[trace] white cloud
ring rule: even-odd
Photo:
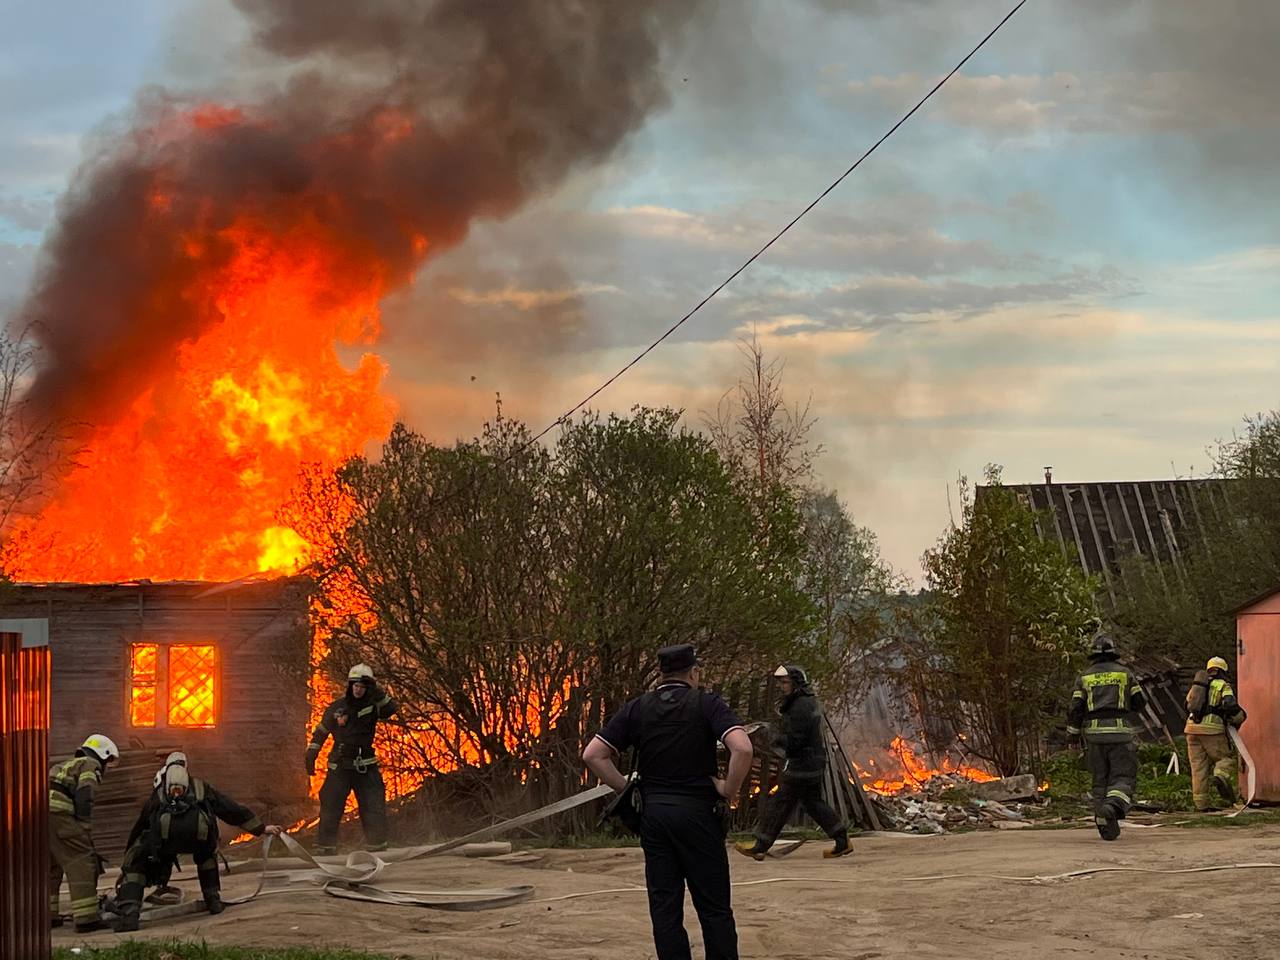
[[[1241,89],[1231,98],[1223,98],[1218,90],[1207,87],[1198,73],[1187,71],[979,75],[956,74],[935,97],[930,106],[934,114],[955,125],[1004,135],[1026,135],[1055,131],[1140,135],[1156,132],[1197,133],[1232,128],[1277,125],[1270,91]],[[912,103],[938,79],[910,73],[851,80],[839,90],[846,96],[899,109]]]

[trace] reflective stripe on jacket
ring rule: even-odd
[[[86,821],[91,818],[94,796],[97,786],[101,781],[103,769],[101,762],[94,756],[78,755],[51,768],[49,802],[51,812],[67,814]]]
[[[1204,735],[1226,734],[1226,724],[1237,725],[1244,720],[1244,713],[1237,701],[1232,687],[1226,679],[1220,677],[1212,679],[1208,685],[1205,712],[1198,722],[1189,716],[1184,728],[1185,733]]]
[[[1071,705],[1068,712],[1068,732],[1074,734],[1083,733],[1086,739],[1092,741],[1126,741],[1132,739],[1134,728],[1130,720],[1131,713],[1142,708],[1144,699],[1140,685],[1131,670],[1113,660],[1103,659],[1094,662],[1078,676],[1073,692]]]

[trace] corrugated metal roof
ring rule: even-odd
[[[1116,595],[1115,583],[1125,558],[1137,555],[1177,566],[1186,547],[1202,538],[1205,531],[1225,523],[1233,513],[1229,489],[1236,481],[1211,479],[1005,485],[1037,511],[1049,511],[1051,524],[1037,524],[1042,538],[1058,542],[1064,555],[1088,573],[1100,575],[1114,603]],[[990,487],[978,486],[974,495],[980,499]]]

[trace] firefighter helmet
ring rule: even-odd
[[[176,765],[186,768],[188,762],[185,752],[176,751],[170,753],[167,757],[163,766],[158,769],[153,779],[153,786],[158,789],[164,780],[165,774],[169,766]]]
[[[80,751],[87,754],[91,754],[98,758],[104,765],[118,759],[120,755],[116,744],[109,738],[100,734],[91,734],[82,744]]]
[[[781,665],[774,671],[774,677],[779,678],[785,678],[791,680],[797,687],[807,687],[809,680],[806,671],[800,665],[794,664],[788,664],[786,665]]]
[[[1223,672],[1228,672],[1228,665],[1225,659],[1217,656],[1208,659],[1206,666],[1206,670],[1219,670]]]
[[[371,668],[367,665],[363,663],[358,663],[351,668],[348,675],[348,683],[355,682],[372,683],[374,680],[374,674]]]
[[[1116,645],[1112,637],[1105,633],[1099,633],[1092,641],[1090,649],[1090,656],[1110,656],[1116,654]]]

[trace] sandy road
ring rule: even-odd
[[[989,832],[937,837],[875,836],[858,838],[853,858],[825,862],[815,842],[785,859],[758,863],[731,855],[734,881],[781,877],[806,878],[797,882],[738,887],[734,899],[743,958],[871,960],[875,958],[959,958],[963,960],[1100,957],[1110,960],[1203,960],[1209,943],[1234,960],[1280,956],[1280,870],[1172,875],[1167,870],[1225,862],[1280,861],[1280,825],[1226,830],[1129,829],[1117,843],[1104,844],[1093,830]],[[625,893],[548,903],[528,902],[489,912],[460,913],[353,903],[306,888],[230,908],[217,918],[200,915],[172,920],[136,936],[202,938],[216,944],[350,946],[411,958],[522,960],[545,958],[639,960],[653,956],[644,895]],[[514,865],[444,857],[391,866],[379,883],[389,887],[439,889],[533,884],[537,898],[642,884],[643,862],[638,849],[542,850],[539,863]],[[908,884],[903,877],[958,873],[1051,875],[1100,864],[1154,868],[1161,873],[1116,874],[1034,886],[971,878]],[[79,938],[57,930],[55,944],[111,942],[117,936],[107,932]],[[227,877],[228,896],[252,887],[249,877]],[[696,922],[689,907],[685,913],[699,955]]]

